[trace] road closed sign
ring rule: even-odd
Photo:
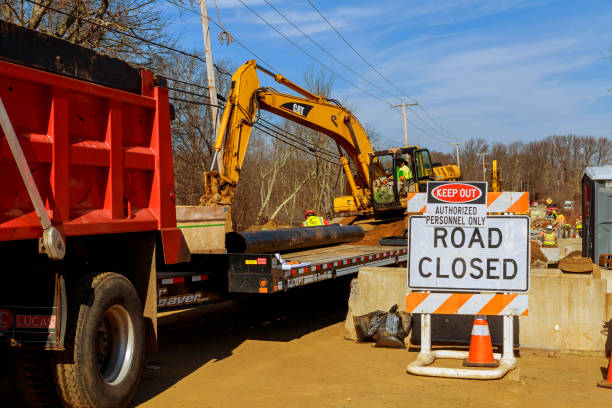
[[[484,226],[486,221],[487,187],[487,182],[434,182],[427,182],[427,198],[425,215],[426,226],[433,226],[450,225],[457,226],[469,226],[473,227]]]
[[[529,288],[529,267],[530,263],[529,244],[529,218],[525,216],[488,216],[485,225],[476,227],[450,226],[427,226],[427,216],[411,216],[410,223],[408,279],[408,286],[411,290],[497,292],[527,292]]]

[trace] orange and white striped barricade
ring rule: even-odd
[[[504,294],[438,293],[413,292],[406,295],[406,312],[411,313],[421,313],[421,349],[415,361],[408,364],[407,372],[416,375],[472,379],[496,379],[501,378],[516,366],[516,359],[513,352],[513,316],[526,316],[528,312],[528,296],[524,294]],[[462,360],[468,358],[469,352],[453,350],[431,350],[431,314],[503,315],[503,354],[493,353],[494,359],[499,361],[499,366],[494,369],[481,370],[477,369],[462,369],[439,367],[428,367],[437,359],[457,359]]]
[[[428,226],[427,216],[417,216],[410,217],[409,259],[408,266],[408,288],[413,291],[406,296],[406,312],[421,314],[421,349],[415,361],[408,364],[406,372],[417,375],[473,379],[498,379],[516,367],[517,362],[513,353],[513,316],[527,316],[528,304],[530,249],[529,242],[529,218],[524,216],[486,216],[486,224],[475,227],[451,225]],[[444,350],[431,350],[431,314],[457,314],[483,316],[503,315],[503,353],[494,353],[494,359],[499,361],[499,367],[492,369],[460,369],[429,366],[437,359],[466,359],[470,354],[466,351]]]
[[[506,214],[527,213],[529,209],[529,196],[528,192],[487,192],[487,213],[501,213]],[[406,213],[417,214],[424,213],[426,210],[427,193],[408,193],[406,205],[407,205]]]

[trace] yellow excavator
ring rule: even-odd
[[[228,205],[232,204],[253,126],[258,120],[262,109],[327,135],[336,142],[342,167],[347,180],[350,195],[334,198],[334,212],[338,215],[371,215],[382,212],[398,212],[405,209],[407,192],[425,192],[427,180],[458,180],[461,173],[456,165],[433,167],[428,150],[415,146],[375,151],[365,130],[356,117],[337,101],[312,93],[283,77],[257,65],[252,59],[243,65],[233,75],[229,94],[214,145],[215,155],[213,166],[217,163],[218,170],[204,172],[205,192],[201,200],[202,205]],[[272,88],[260,86],[257,70],[271,76],[277,82],[296,92],[299,96],[279,92]],[[408,165],[413,178],[400,180],[398,168]]]

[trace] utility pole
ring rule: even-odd
[[[218,103],[216,87],[216,81],[210,36],[210,32],[209,25],[206,0],[200,0],[201,22],[204,42],[206,66],[210,103],[211,102],[210,110],[212,118],[213,135],[216,137],[220,121],[218,114]],[[218,156],[216,151],[211,166],[211,170],[213,169]],[[218,169],[222,166],[219,158]],[[223,157],[222,153],[219,157]]]
[[[402,101],[403,102],[399,105],[391,105],[391,108],[395,108],[402,107],[403,121],[404,137],[405,147],[408,147],[407,125],[406,112],[406,106],[417,106],[418,102],[410,104],[406,104],[406,103]]]
[[[451,145],[455,145],[456,153],[457,166],[460,170],[459,153],[459,145],[464,144],[466,143],[464,142],[452,142],[448,144]]]
[[[485,161],[485,157],[486,153],[484,151],[483,153],[479,153],[480,156],[481,154],[482,159],[482,163],[483,177],[483,181],[486,181],[486,174]]]

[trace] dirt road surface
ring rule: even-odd
[[[162,316],[160,324],[160,352],[150,357],[149,363],[160,368],[156,370],[147,370],[133,406],[147,408],[266,407],[530,407],[612,407],[612,390],[598,388],[595,384],[602,379],[602,368],[608,364],[604,355],[551,354],[547,352],[521,351],[519,380],[476,381],[419,377],[406,374],[405,366],[416,357],[416,351],[374,348],[369,344],[359,344],[343,339],[344,331],[342,324],[345,316],[348,293],[348,281],[340,280],[319,288],[305,288],[290,296],[276,296],[222,304],[209,311],[193,310]],[[442,365],[451,366],[456,362],[446,360]]]

